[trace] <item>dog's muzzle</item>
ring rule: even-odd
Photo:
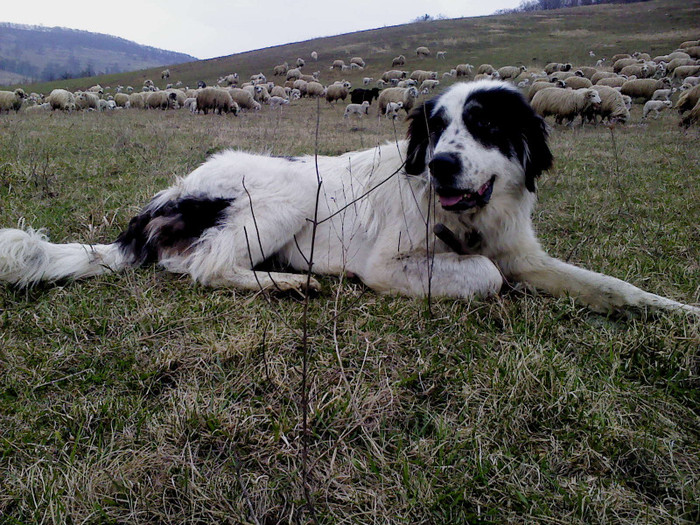
[[[456,182],[463,169],[460,159],[454,154],[448,153],[439,153],[430,161],[429,167],[432,178],[432,182],[441,205],[445,210],[458,212],[485,206],[490,200],[496,175],[492,175],[488,181],[477,189],[456,187]]]

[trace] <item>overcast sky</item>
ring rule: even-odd
[[[517,7],[523,0],[341,0],[336,2],[316,0],[149,0],[131,2],[109,2],[95,1],[58,3],[54,0],[34,0],[27,4],[18,1],[4,2],[0,21],[53,27],[59,26],[114,35],[146,45],[189,54],[201,59],[229,55],[235,53],[315,38],[406,23],[427,13],[433,16],[444,15],[449,18],[489,15],[500,9]]]

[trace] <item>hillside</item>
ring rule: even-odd
[[[67,78],[116,73],[195,60],[192,56],[141,45],[134,42],[110,35],[57,27],[44,27],[5,23],[0,23],[0,83],[16,83],[36,81],[48,81]]]
[[[347,60],[356,55],[363,56],[367,64],[364,72],[347,72],[342,75],[356,84],[364,76],[377,76],[391,66],[392,57],[403,53],[408,59],[405,69],[431,69],[443,71],[458,63],[524,64],[530,67],[541,66],[551,61],[570,61],[580,64],[592,64],[596,59],[589,56],[591,50],[600,58],[621,52],[646,51],[652,55],[666,53],[682,41],[700,36],[700,0],[656,0],[640,4],[612,4],[544,11],[412,23],[270,47],[233,55],[171,66],[171,82],[181,81],[186,85],[194,85],[199,79],[211,84],[221,75],[237,71],[242,79],[260,71],[271,77],[273,66],[286,60],[291,63],[299,56],[307,60],[307,71],[321,70],[321,81],[335,80],[341,74],[328,72],[328,68],[335,58]],[[158,82],[160,69],[154,68],[87,79],[77,79],[41,84],[32,87],[33,91],[45,92],[57,87],[83,89],[98,82],[104,85],[120,84],[138,86],[148,77]],[[447,50],[447,59],[438,61],[434,56],[420,61],[414,58],[414,48],[423,44],[434,50]],[[319,55],[318,63],[312,63],[309,56],[315,49]]]

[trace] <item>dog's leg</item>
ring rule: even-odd
[[[359,277],[369,286],[377,291],[403,294],[421,297],[430,295],[466,299],[476,296],[486,297],[498,293],[504,283],[500,271],[492,261],[484,256],[472,255],[461,255],[454,253],[440,253],[430,256],[419,252],[387,258],[374,258],[367,266],[367,270]]]
[[[616,310],[651,310],[684,311],[700,315],[700,308],[680,303],[642,290],[622,280],[574,266],[540,252],[519,256],[513,259],[499,262],[505,274],[510,277],[556,296],[570,295],[600,312],[609,313]]]

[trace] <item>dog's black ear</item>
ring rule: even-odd
[[[412,109],[407,118],[409,125],[407,133],[408,144],[406,157],[405,172],[411,175],[417,175],[423,173],[426,168],[426,156],[431,140],[431,136],[436,130],[431,129],[431,121],[436,120],[431,115],[436,103],[436,99],[432,99]]]
[[[531,192],[536,192],[536,180],[541,174],[552,166],[553,160],[552,154],[547,142],[548,134],[547,127],[545,121],[533,112],[524,127],[523,132],[524,147],[522,152],[521,161],[525,174],[525,186]]]

